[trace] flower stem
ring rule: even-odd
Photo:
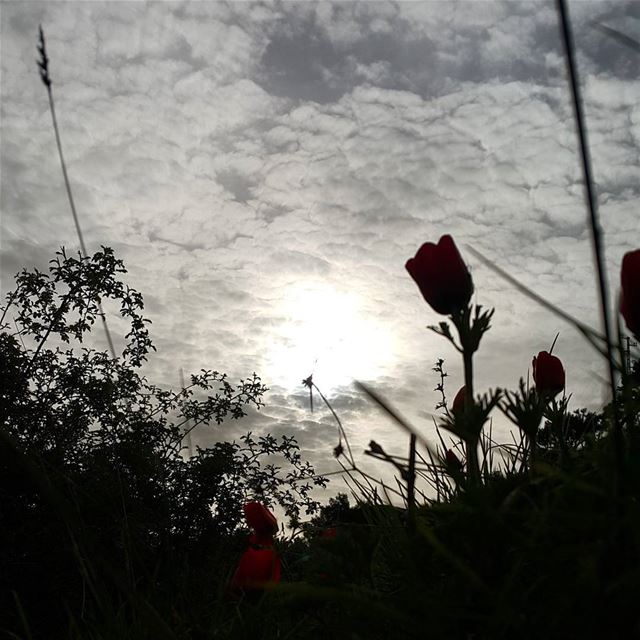
[[[465,396],[465,408],[470,408],[474,402],[473,397],[473,352],[461,337],[463,348],[463,355],[465,382],[466,391]],[[468,477],[471,484],[478,484],[480,480],[480,473],[477,449],[477,439],[471,435],[466,441],[468,470]]]
[[[535,474],[534,468],[537,462],[537,428],[529,434],[529,444],[530,448],[529,457],[529,473],[531,477]]]
[[[407,498],[409,518],[410,525],[411,527],[415,509],[415,484],[416,474],[415,470],[416,454],[416,435],[411,433],[410,441],[408,471],[407,488]]]

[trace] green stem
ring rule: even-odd
[[[537,429],[533,430],[529,436],[530,451],[529,464],[529,474],[532,476],[534,473],[534,468],[537,461]]]
[[[567,456],[566,433],[567,424],[566,419],[566,413],[561,426],[560,433],[560,465],[561,469],[564,469],[565,463]]]
[[[416,438],[415,434],[411,434],[410,439],[409,459],[408,472],[407,486],[409,521],[410,526],[412,526],[412,520],[414,516],[415,504],[415,485],[416,473],[415,469],[416,455]]]
[[[463,348],[463,356],[465,380],[465,406],[467,409],[473,405],[473,352],[465,342],[461,333],[461,340]],[[480,473],[477,449],[477,439],[474,435],[468,437],[466,442],[468,469],[468,477],[471,484],[478,484],[480,480]]]

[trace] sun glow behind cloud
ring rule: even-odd
[[[366,309],[364,300],[355,294],[335,289],[325,283],[309,280],[289,285],[285,291],[280,305],[279,314],[283,321],[275,332],[276,336],[268,352],[265,378],[287,389],[293,389],[299,386],[302,379],[312,373],[320,388],[327,393],[341,386],[347,385],[355,378],[374,379],[393,362],[394,342],[392,333]]]
[[[598,321],[573,122],[553,3],[482,2],[238,3],[51,3],[2,3],[2,49],[2,290],[13,289],[12,275],[25,266],[43,268],[58,247],[74,248],[75,231],[61,180],[46,99],[33,58],[38,24],[44,24],[53,67],[58,115],[73,188],[89,249],[112,245],[129,270],[129,283],[143,293],[157,351],[144,368],[154,383],[176,385],[179,365],[187,373],[211,367],[241,378],[256,370],[270,389],[264,410],[237,423],[235,429],[294,434],[319,471],[333,468],[334,427],[330,414],[320,406],[311,414],[301,380],[312,373],[361,450],[372,437],[386,446],[406,447],[406,440],[350,386],[354,378],[367,380],[417,425],[439,400],[432,364],[439,357],[446,359],[449,395],[463,383],[462,361],[451,345],[424,328],[441,320],[425,303],[402,266],[421,244],[451,233],[473,269],[477,302],[497,310],[474,364],[477,389],[513,388],[531,360],[561,329],[558,320],[515,292],[469,256],[463,246],[472,245],[535,291],[591,325]],[[588,25],[598,22],[638,37],[638,2],[571,2],[613,293],[622,254],[637,246],[638,152],[640,104],[635,53]],[[567,370],[573,406],[597,406],[602,362],[585,349],[580,337],[564,330],[557,348]],[[233,437],[231,426],[194,433],[194,443]]]

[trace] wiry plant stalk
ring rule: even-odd
[[[622,440],[621,427],[616,399],[616,384],[614,358],[609,313],[608,294],[602,244],[602,232],[599,221],[590,154],[582,100],[577,69],[574,56],[575,48],[565,0],[556,0],[560,19],[560,25],[570,86],[584,179],[585,197],[588,210],[593,247],[597,270],[601,313],[606,341],[607,357],[614,415],[613,431],[616,463],[614,466],[617,472],[621,470],[622,458]]]
[[[611,37],[621,44],[628,47],[637,53],[640,53],[640,41],[636,40],[625,34],[617,30],[602,24],[594,22],[590,25],[603,33]]]
[[[344,438],[347,448],[349,461],[354,470],[356,467],[349,441],[340,419],[330,403],[313,380],[313,374],[301,382],[310,389],[310,397],[311,409],[313,412],[313,401],[312,390],[315,389],[333,416],[338,426],[339,440],[339,446],[341,446],[342,439]]]
[[[473,353],[468,349],[464,347],[463,355],[465,384],[465,407],[467,408],[472,406],[474,402],[473,395]],[[466,450],[468,465],[468,473],[469,479],[472,484],[478,484],[480,481],[480,472],[477,448],[478,442],[472,439],[466,442]]]
[[[413,516],[413,512],[415,508],[415,491],[416,469],[416,438],[415,434],[410,434],[410,440],[408,473],[407,484],[408,508],[410,516]]]
[[[41,25],[39,28],[39,40],[37,48],[40,56],[37,62],[39,69],[41,79],[47,90],[49,104],[60,162],[61,166],[67,194],[79,242],[81,253],[83,257],[88,256],[74,201],[63,153],[55,109],[54,101],[52,91],[52,82],[50,77],[48,64],[49,60],[46,54],[46,48],[44,34]],[[117,359],[114,346],[103,309],[100,301],[98,301],[99,313],[106,337],[110,353],[113,359]]]
[[[597,331],[575,318],[530,289],[513,277],[471,246],[465,248],[480,261],[519,291],[557,316],[561,318],[576,328],[595,349],[603,356],[607,358],[607,352],[606,347],[601,344],[607,342],[606,338]]]

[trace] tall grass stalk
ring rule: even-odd
[[[570,83],[576,130],[579,142],[580,155],[584,180],[585,197],[589,218],[593,250],[597,271],[599,297],[601,316],[605,334],[609,377],[614,415],[613,426],[615,457],[614,473],[618,474],[622,467],[622,434],[616,398],[616,382],[612,336],[609,314],[609,299],[604,260],[604,253],[602,239],[603,234],[599,221],[597,199],[595,192],[589,146],[577,66],[575,60],[575,45],[565,0],[556,0],[568,77]]]
[[[42,26],[39,26],[39,34],[38,51],[40,55],[38,62],[41,79],[46,88],[55,136],[58,153],[68,199],[79,243],[82,256],[87,258],[88,254],[77,212],[69,179],[66,164],[63,153],[52,90],[52,83],[49,72],[49,61],[46,51],[46,46],[44,34]],[[104,312],[100,301],[98,301],[99,313],[111,356],[115,359],[117,358],[113,342]]]

